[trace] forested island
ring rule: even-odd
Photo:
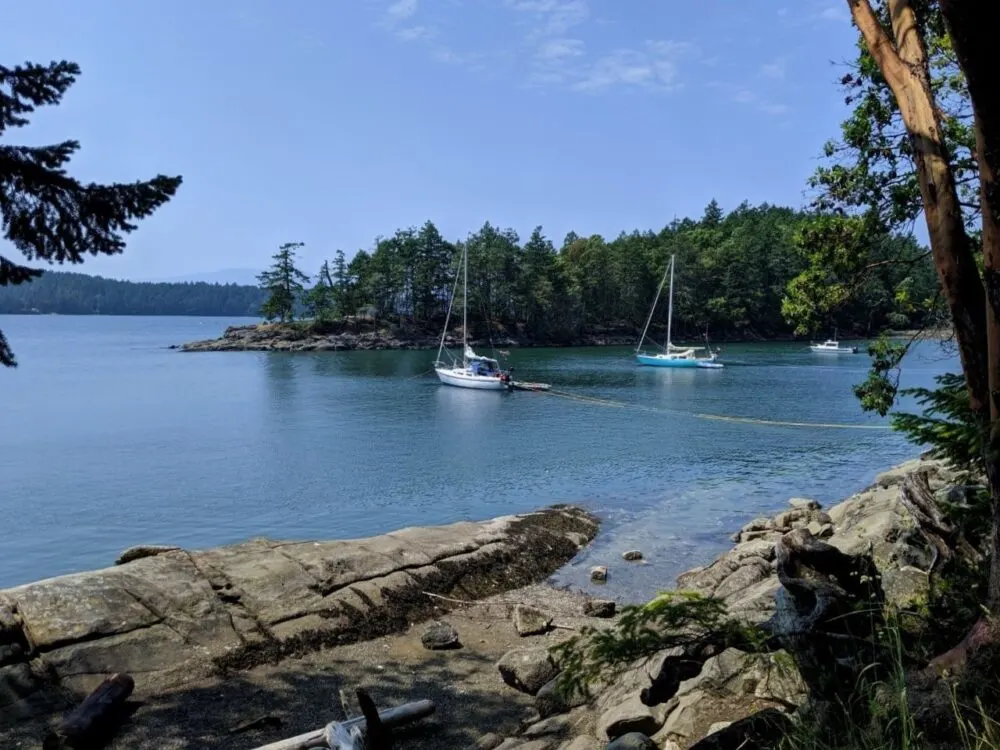
[[[727,215],[713,199],[700,218],[675,220],[660,230],[623,232],[614,239],[568,233],[558,249],[539,226],[523,241],[515,231],[488,224],[457,243],[445,239],[432,221],[377,240],[372,251],[359,250],[349,262],[341,250],[312,277],[295,265],[300,242],[282,246],[260,281],[269,294],[261,314],[286,325],[233,329],[215,345],[198,341],[197,349],[294,348],[356,348],[354,335],[369,330],[372,348],[424,345],[439,334],[453,294],[462,295],[455,283],[456,261],[465,245],[469,254],[469,336],[512,345],[622,343],[633,341],[642,328],[671,254],[677,255],[674,337],[724,340],[788,338],[796,332],[786,313],[789,284],[809,266],[800,236],[815,214],[783,207],[743,203]],[[857,285],[850,298],[819,320],[815,333],[822,336],[837,328],[843,335],[873,336],[885,330],[921,327],[930,321],[937,281],[932,263],[912,236],[876,232],[867,238],[869,258],[894,260],[872,269]],[[321,336],[349,336],[326,346]],[[653,327],[664,324],[665,313],[661,309]],[[297,315],[306,315],[307,322],[293,322]]]
[[[30,282],[14,286],[0,287],[0,314],[123,315],[135,315],[257,317],[262,304],[266,300],[267,294],[257,287],[232,284],[213,284],[202,282],[170,283],[133,282],[75,273],[49,271]]]

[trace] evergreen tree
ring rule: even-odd
[[[344,252],[338,248],[334,257],[332,279],[334,303],[338,314],[342,316],[346,315],[350,310],[349,306],[350,288],[351,284],[347,261]]]
[[[0,213],[5,238],[30,261],[82,263],[87,255],[114,255],[125,249],[124,235],[136,229],[136,221],[147,217],[172,197],[181,183],[181,177],[158,176],[148,181],[125,184],[84,184],[65,173],[65,167],[80,145],[76,140],[67,140],[57,144],[39,147],[0,145]],[[9,129],[23,127],[29,123],[28,116],[41,106],[57,105],[81,72],[75,63],[61,61],[42,65],[29,63],[11,68],[0,66],[0,136]],[[41,276],[42,270],[20,265],[0,255],[0,287],[19,285]],[[13,353],[0,330],[0,365],[11,367],[16,365]]]
[[[305,243],[287,243],[279,247],[279,251],[272,257],[274,262],[269,270],[262,273],[258,276],[260,287],[268,292],[270,296],[261,308],[261,314],[269,321],[277,319],[282,322],[293,321],[296,304],[300,299],[309,280],[308,276],[295,267],[295,250],[303,247]]]
[[[316,278],[316,283],[305,296],[304,303],[309,314],[318,321],[325,322],[332,320],[337,315],[337,309],[334,283],[328,261],[324,261]]]
[[[701,222],[705,227],[711,229],[717,227],[723,219],[724,215],[722,209],[714,197],[706,207]]]

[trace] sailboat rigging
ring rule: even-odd
[[[497,360],[477,355],[468,343],[467,306],[468,290],[468,247],[463,245],[462,265],[463,269],[463,354],[461,362],[453,357],[451,363],[444,362],[442,358],[452,307],[457,289],[457,277],[448,311],[434,368],[439,380],[444,384],[458,387],[482,390],[505,390],[510,387],[511,379],[509,371],[502,370]]]
[[[704,368],[718,369],[724,366],[716,361],[718,354],[705,347],[677,347],[671,342],[674,281],[675,256],[671,254],[670,263],[664,273],[636,350],[636,358],[639,364],[648,366],[661,367]],[[649,327],[668,275],[670,279],[666,343],[662,352],[651,354],[642,351]],[[699,356],[698,352],[708,349],[708,355]]]

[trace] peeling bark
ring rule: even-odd
[[[893,36],[880,24],[869,0],[847,0],[854,21],[895,96],[912,145],[933,257],[955,327],[956,338],[973,408],[985,420],[989,410],[989,384],[987,362],[986,297],[976,264],[970,239],[966,232],[949,153],[942,135],[939,114],[930,85],[925,48],[916,23],[916,16],[908,0],[888,0]]]
[[[988,348],[990,400],[992,426],[987,444],[986,464],[991,493],[994,524],[991,546],[993,551],[990,577],[988,606],[993,615],[1000,614],[1000,402],[1000,274],[1000,148],[1000,64],[996,51],[996,36],[1000,23],[1000,4],[995,0],[941,0],[941,7],[956,54],[967,81],[973,108],[980,180],[984,265],[988,303],[986,307],[989,336]]]
[[[891,38],[873,11],[870,0],[847,0],[852,16],[874,58],[892,90],[913,145],[922,199],[935,263],[951,313],[973,411],[979,416],[985,435],[986,467],[991,496],[993,527],[990,541],[991,563],[987,607],[992,616],[1000,614],[1000,185],[1000,88],[998,84],[995,33],[1000,24],[1000,4],[995,0],[939,0],[958,60],[967,81],[974,114],[983,227],[984,284],[977,271],[970,239],[965,231],[951,163],[941,134],[940,115],[931,90],[925,50],[910,0],[886,0],[891,20]],[[996,639],[991,617],[978,620],[961,644],[932,662],[931,670],[960,670],[969,652]]]

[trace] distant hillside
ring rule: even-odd
[[[234,268],[201,273],[183,275],[179,276],[152,279],[148,280],[159,283],[206,282],[212,284],[234,284],[246,286],[256,286],[260,269]]]
[[[257,317],[266,294],[256,287],[237,284],[129,282],[76,273],[48,271],[41,277],[31,282],[11,287],[0,287],[0,314],[66,314],[225,316],[229,317],[246,316]]]

